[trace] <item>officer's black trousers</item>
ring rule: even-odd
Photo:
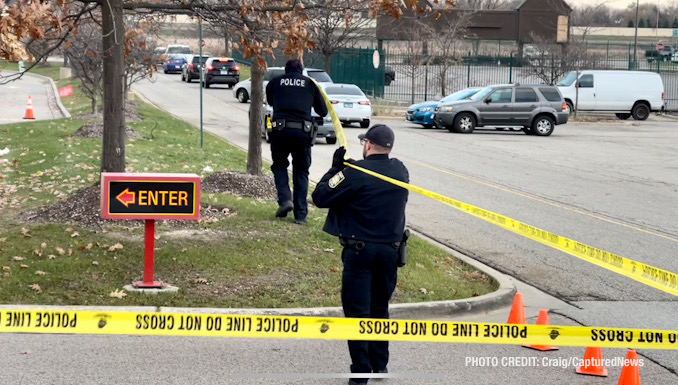
[[[273,163],[271,167],[274,176],[278,197],[278,204],[282,204],[286,201],[293,201],[294,207],[294,217],[298,220],[305,220],[308,212],[307,203],[309,169],[311,164],[311,144],[309,135],[300,129],[292,129],[289,128],[277,131],[274,131],[271,136],[271,150]],[[292,154],[293,188],[293,197],[290,191],[289,184],[288,169],[289,163],[288,157]]]
[[[374,318],[389,319],[388,303],[395,288],[397,279],[397,251],[391,244],[371,243],[365,243],[365,247],[358,251],[356,247],[344,247],[342,254],[342,258],[344,265],[342,280],[342,304],[345,316],[353,318]],[[349,350],[352,362],[350,369],[352,373],[370,373],[386,369],[389,357],[388,341],[348,341]],[[367,381],[367,379],[353,379],[358,383]]]

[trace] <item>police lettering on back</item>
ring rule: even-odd
[[[280,78],[280,85],[282,86],[286,86],[305,87],[306,85],[306,80],[304,79],[284,78]]]

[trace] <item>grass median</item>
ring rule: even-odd
[[[0,303],[13,304],[97,305],[145,305],[199,307],[303,307],[340,305],[341,249],[336,239],[321,231],[326,211],[310,207],[308,226],[297,226],[290,220],[277,220],[272,217],[277,205],[272,199],[248,196],[228,187],[218,191],[203,190],[201,199],[203,215],[200,221],[158,221],[156,228],[156,278],[180,288],[177,293],[156,295],[121,294],[123,286],[141,278],[143,266],[143,221],[104,221],[92,223],[71,219],[99,217],[90,195],[98,190],[101,139],[73,136],[87,122],[74,118],[59,120],[0,125],[0,149],[7,147],[10,153],[0,157],[0,263],[3,271],[0,280]],[[210,134],[205,136],[204,152],[200,150],[199,134],[196,129],[149,105],[139,103],[137,112],[142,121],[130,124],[139,138],[126,140],[127,172],[195,173],[205,177],[215,174],[203,170],[244,172],[247,154]],[[399,270],[399,282],[392,302],[398,303],[458,299],[485,294],[496,289],[496,283],[489,277],[453,258],[442,250],[414,236],[409,247],[408,265]],[[76,81],[70,81],[76,94],[73,99],[63,98],[64,105],[72,111],[86,112],[89,102],[80,94]]]

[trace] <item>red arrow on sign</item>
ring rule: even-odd
[[[130,192],[128,188],[125,189],[125,190],[116,196],[116,199],[121,203],[127,207],[131,204],[135,204],[135,194],[134,192]]]

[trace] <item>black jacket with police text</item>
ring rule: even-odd
[[[327,115],[328,111],[320,91],[310,78],[305,76],[298,72],[292,71],[270,80],[266,88],[267,103],[273,107],[273,120],[278,119],[283,119],[300,122],[305,121],[312,121],[311,108],[313,108],[317,114],[323,117]]]
[[[408,190],[397,186],[355,169],[348,167],[341,171],[333,167],[326,173],[316,187],[312,195],[313,201],[317,207],[330,209],[323,230],[330,234],[343,238],[382,243],[400,242],[405,228],[405,208],[408,197]],[[397,159],[390,158],[385,154],[369,155],[365,160],[355,161],[355,165],[409,184],[409,174],[404,164]]]

